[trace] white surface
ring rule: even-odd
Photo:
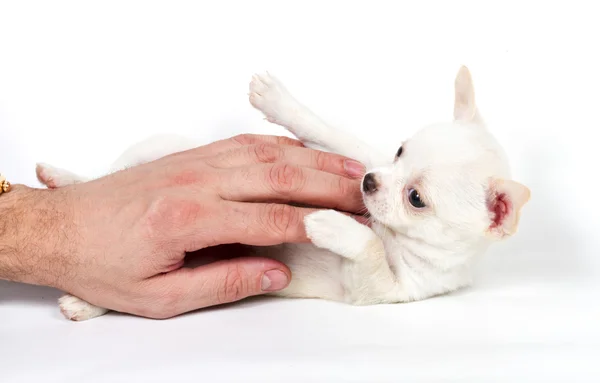
[[[401,140],[422,124],[451,117],[453,76],[461,63],[471,67],[481,112],[508,151],[516,178],[532,188],[532,200],[524,210],[519,235],[488,253],[474,287],[456,294],[407,305],[354,308],[322,301],[257,300],[195,313],[164,322],[113,314],[80,324],[63,320],[56,307],[57,291],[0,282],[0,382],[84,382],[349,381],[542,381],[600,381],[600,286],[598,190],[596,134],[600,123],[600,59],[597,41],[600,31],[592,6],[502,2],[493,8],[489,2],[345,2],[247,2],[53,1],[0,1],[0,168],[12,181],[35,185],[34,162],[44,161],[89,175],[98,174],[130,144],[153,133],[176,132],[212,140],[243,132],[281,133],[280,129],[265,122],[247,102],[247,85],[253,71],[269,70],[281,78],[295,95],[331,123],[349,130],[393,154]]]

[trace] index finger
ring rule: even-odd
[[[284,163],[269,165],[261,165],[245,168],[236,168],[222,174],[222,180],[217,187],[218,193],[221,198],[228,201],[247,202],[277,202],[292,203],[351,212],[358,212],[364,209],[364,205],[359,181],[312,169]]]
[[[262,143],[237,148],[219,153],[213,157],[205,159],[209,165],[219,168],[228,168],[245,167],[249,165],[263,164],[281,162],[286,162],[298,166],[310,168],[342,176],[353,178],[359,178],[363,176],[365,171],[364,166],[356,161],[334,153],[330,153],[307,148],[287,145],[278,145],[261,142]]]

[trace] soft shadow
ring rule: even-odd
[[[180,318],[192,317],[199,315],[203,315],[216,312],[236,310],[243,310],[268,304],[271,304],[278,300],[283,299],[277,297],[257,296],[255,297],[249,297],[236,302],[214,306],[195,310],[175,316],[175,317],[164,319],[156,319],[141,317],[135,315],[124,313],[111,311],[105,315],[145,319],[155,321],[168,321]]]
[[[254,297],[249,297],[236,302],[214,306],[209,307],[196,310],[186,313],[180,315],[179,317],[183,317],[197,315],[201,315],[213,312],[225,311],[238,310],[244,310],[257,307],[263,306],[268,304],[272,304],[279,300],[283,299],[282,298],[266,296],[252,296]]]

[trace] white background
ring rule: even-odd
[[[519,235],[488,252],[474,287],[452,295],[412,304],[358,308],[322,301],[257,300],[182,316],[170,321],[154,321],[114,314],[77,324],[63,320],[56,306],[57,291],[0,282],[0,382],[232,381],[513,381],[600,381],[600,325],[600,254],[598,214],[597,130],[600,124],[600,30],[594,5],[574,2],[551,2],[309,1],[0,1],[0,170],[14,182],[36,186],[34,166],[40,160],[87,175],[99,175],[129,145],[154,133],[175,132],[209,141],[244,132],[283,134],[280,128],[266,123],[247,101],[248,82],[254,72],[268,70],[280,77],[295,96],[332,124],[345,128],[393,155],[399,143],[423,124],[452,118],[454,76],[462,63],[471,68],[480,111],[509,154],[516,179],[530,187],[533,197],[524,210]]]

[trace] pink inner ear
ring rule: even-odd
[[[510,212],[510,202],[505,193],[495,195],[488,205],[489,209],[493,215],[491,228],[495,228],[502,225],[506,217]]]

